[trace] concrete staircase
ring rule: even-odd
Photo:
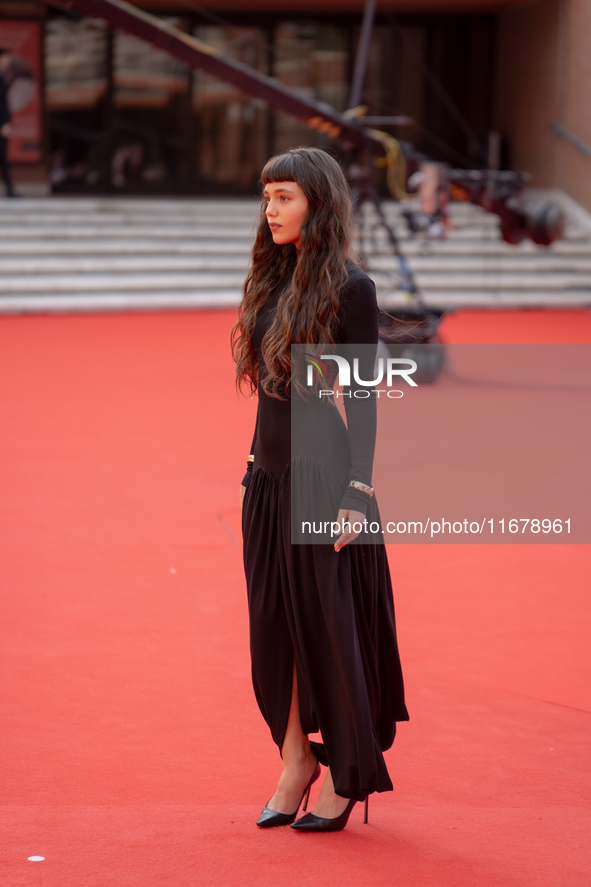
[[[236,307],[248,262],[257,200],[200,199],[172,200],[112,198],[26,198],[0,202],[0,313],[201,309]],[[456,227],[446,241],[427,241],[409,238],[397,204],[390,202],[385,205],[427,304],[439,307],[570,307],[591,305],[591,223],[587,228],[585,216],[571,211],[566,237],[546,250],[527,241],[513,248],[499,239],[497,218],[465,203],[452,205],[451,216]],[[397,261],[391,254],[382,233],[377,233],[375,246],[368,258],[369,270],[377,285],[380,302],[386,306],[409,304],[409,296],[400,289]]]

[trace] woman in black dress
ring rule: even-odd
[[[241,489],[243,552],[248,596],[252,674],[257,702],[283,759],[283,772],[256,825],[266,827],[290,824],[301,831],[331,831],[343,828],[356,801],[366,801],[370,792],[393,790],[382,752],[393,744],[397,721],[408,720],[396,636],[391,580],[383,541],[355,541],[354,523],[380,519],[371,483],[376,427],[376,399],[345,398],[347,427],[335,406],[318,411],[315,432],[302,435],[297,457],[292,450],[292,413],[291,344],[329,343],[364,345],[372,357],[358,377],[371,380],[378,339],[378,310],[374,282],[353,262],[351,197],[340,165],[327,153],[317,148],[296,148],[271,159],[262,171],[263,204],[237,323],[232,332],[232,350],[237,366],[237,386],[247,383],[259,396],[253,443]],[[332,519],[339,522],[341,534],[326,544],[291,544],[291,495],[301,482],[323,491],[332,504]],[[328,768],[314,811],[295,821],[303,799],[305,811],[310,788],[320,774],[320,763]],[[323,742],[308,741],[308,734],[320,731]]]

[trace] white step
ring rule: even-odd
[[[145,310],[168,310],[189,309],[214,310],[234,308],[239,304],[241,294],[239,290],[231,290],[205,291],[199,294],[164,290],[154,293],[141,293],[137,294],[113,291],[93,293],[79,292],[66,295],[12,295],[0,297],[0,313],[12,314],[17,313],[79,312]]]
[[[177,291],[193,291],[225,289],[236,289],[239,293],[244,277],[244,272],[231,273],[221,270],[217,272],[200,272],[188,273],[168,272],[101,274],[56,274],[52,275],[36,274],[0,275],[0,295],[23,293],[109,292],[113,290],[136,292],[149,292],[171,288]],[[591,274],[501,274],[418,273],[414,276],[418,286],[426,292],[439,291],[534,291],[538,292],[559,291],[591,292]],[[378,290],[392,288],[392,278],[379,272],[372,274]]]
[[[234,224],[228,226],[198,223],[191,225],[170,224],[165,226],[161,225],[147,224],[140,219],[134,224],[99,226],[94,219],[85,224],[71,225],[56,224],[44,226],[37,223],[20,226],[6,223],[0,226],[0,237],[6,240],[18,240],[23,238],[24,234],[33,238],[91,240],[102,237],[115,238],[123,238],[130,237],[159,241],[174,240],[181,238],[186,240],[196,238],[203,240],[216,240],[228,238],[247,243],[249,237],[244,226]]]
[[[182,256],[168,255],[156,255],[150,253],[146,255],[110,256],[108,262],[109,272],[145,272],[149,271],[172,272],[201,272],[216,271],[221,268],[239,271],[244,278],[248,263],[247,256],[226,255],[221,258],[214,255],[186,255]],[[7,258],[0,254],[0,285],[2,280],[2,275],[63,274],[91,274],[105,272],[105,258],[74,256],[30,256],[14,258]]]
[[[432,256],[413,256],[412,267],[415,274],[466,274],[477,273],[491,275],[513,273],[555,275],[591,274],[591,256],[569,257],[553,254],[544,257],[528,256],[504,256],[492,258],[488,256],[449,256],[439,254]],[[150,251],[145,254],[113,254],[107,259],[110,272],[188,272],[235,271],[245,274],[248,266],[248,253],[236,255],[233,251],[228,254],[163,254]],[[8,257],[0,252],[0,275],[64,274],[91,274],[103,272],[105,268],[105,257],[66,254],[58,255],[29,255]],[[394,256],[372,257],[372,273],[375,275],[397,273],[398,265]]]
[[[496,289],[507,289],[511,290],[526,289],[537,291],[574,289],[591,291],[591,274],[540,273],[536,274],[529,273],[515,274],[498,272],[483,274],[467,273],[463,274],[455,272],[446,274],[438,273],[419,272],[414,275],[418,286],[427,291],[435,289],[467,289],[471,290]],[[372,275],[377,286],[387,286],[389,278],[378,271]]]
[[[4,296],[0,298],[0,313],[28,313],[169,310],[185,310],[189,309],[214,310],[234,308],[240,303],[240,290],[220,291],[195,293],[167,291],[134,294],[125,292],[83,293],[61,294],[53,296],[33,295]],[[466,307],[488,309],[498,309],[532,307],[559,308],[575,308],[588,307],[590,303],[588,294],[567,294],[558,301],[555,294],[546,294],[515,292],[468,291],[460,294],[447,292],[432,291],[424,295],[424,304],[431,307],[448,309]],[[404,307],[415,302],[399,292],[394,296],[385,296],[379,300],[383,308]]]
[[[78,274],[62,275],[20,275],[16,276],[4,275],[0,277],[0,295],[4,293],[15,294],[21,292],[49,293],[95,291],[109,292],[113,290],[128,291],[151,291],[171,288],[177,291],[205,289],[235,289],[239,291],[244,278],[244,273],[206,273],[180,274],[170,273],[131,274],[96,274],[82,275]]]
[[[192,215],[202,213],[225,213],[242,214],[251,218],[259,205],[257,199],[197,198],[189,198],[185,200],[173,198],[135,198],[101,197],[89,198],[53,196],[49,199],[24,198],[4,205],[13,216],[26,215],[34,213],[67,215],[72,214],[122,213],[142,216],[159,214],[177,217],[181,215]]]
[[[170,255],[182,254],[197,255],[243,255],[247,257],[250,253],[250,247],[247,241],[243,239],[236,241],[226,239],[207,243],[192,239],[182,240],[173,240],[167,243],[159,242],[155,245],[150,239],[95,239],[88,242],[84,239],[56,241],[49,238],[34,240],[25,239],[13,243],[0,238],[0,256],[70,255],[84,255],[91,254],[108,256],[121,254],[166,253]]]

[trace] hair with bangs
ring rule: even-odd
[[[267,395],[286,400],[291,372],[291,344],[335,343],[338,327],[339,295],[348,278],[347,259],[358,261],[352,247],[353,215],[350,189],[339,163],[320,148],[300,147],[270,158],[261,172],[261,185],[286,181],[294,182],[301,187],[308,201],[308,211],[302,226],[298,251],[294,244],[279,245],[274,243],[266,215],[266,201],[262,201],[249,270],[244,282],[238,320],[231,333],[232,354],[236,363],[236,385],[240,391],[243,384],[249,385],[251,394],[256,391],[259,383]],[[258,314],[275,291],[283,285],[276,312],[262,342],[262,353],[268,372],[259,380],[257,355],[252,340]]]

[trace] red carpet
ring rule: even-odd
[[[288,829],[261,831],[253,826],[281,771],[279,758],[256,706],[250,683],[245,591],[241,560],[238,488],[252,434],[255,403],[235,396],[228,342],[233,312],[195,314],[6,318],[0,319],[0,415],[2,643],[1,758],[3,792],[0,884],[7,887],[193,887],[197,885],[469,887],[588,887],[591,868],[589,840],[589,546],[394,546],[389,549],[411,721],[403,725],[388,758],[396,792],[371,796],[368,826],[357,807],[346,830],[332,835],[298,835]],[[486,312],[458,312],[444,321],[443,336],[449,342],[591,342],[591,312]]]

